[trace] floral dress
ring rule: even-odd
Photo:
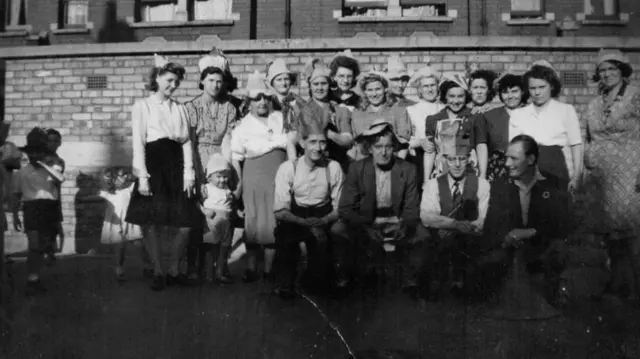
[[[586,117],[587,143],[585,154],[586,165],[597,184],[601,196],[602,230],[606,232],[618,232],[622,234],[640,235],[640,194],[635,192],[636,179],[640,173],[640,88],[633,86],[623,85],[618,94],[612,102],[607,104],[603,95],[598,96],[589,103]]]
[[[227,100],[220,102],[205,103],[202,94],[185,104],[191,129],[191,135],[194,146],[194,167],[196,174],[197,188],[206,183],[205,171],[209,158],[213,154],[220,153],[228,160],[230,160],[230,149],[229,144],[231,132],[236,124],[238,116],[238,111],[231,101]]]

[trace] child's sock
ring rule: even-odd
[[[35,282],[39,281],[40,278],[39,277],[37,274],[29,274],[27,277],[27,281],[30,282]]]

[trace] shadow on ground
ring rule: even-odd
[[[152,292],[142,278],[140,266],[132,260],[126,270],[131,281],[121,284],[114,282],[111,258],[81,257],[62,258],[44,277],[49,290],[40,297],[26,298],[21,293],[24,263],[15,263],[14,273],[18,281],[12,307],[14,322],[7,358],[89,358],[93,359],[130,358],[348,358],[348,351],[338,336],[312,304],[301,298],[288,303],[264,293],[269,289],[261,284],[235,284],[223,288],[211,285],[195,288],[172,288],[160,293]],[[358,358],[462,358],[466,359],[519,358],[638,358],[640,312],[625,305],[600,302],[581,302],[571,306],[560,319],[535,322],[490,321],[482,317],[487,308],[467,305],[451,300],[440,303],[415,302],[390,288],[377,295],[358,292],[341,301],[316,297],[310,297],[336,326]],[[240,278],[241,268],[236,268],[235,275]]]

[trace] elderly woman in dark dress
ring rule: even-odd
[[[522,76],[508,71],[503,74],[494,82],[494,86],[504,106],[494,108],[484,113],[486,120],[487,142],[489,157],[487,169],[487,179],[492,182],[499,178],[508,177],[508,172],[506,166],[506,158],[505,154],[509,144],[509,124],[511,113],[527,103],[527,97],[525,90]]]
[[[473,114],[467,104],[472,99],[467,84],[467,79],[461,73],[449,73],[443,75],[439,88],[441,102],[445,104],[445,108],[434,115],[428,116],[426,122],[426,136],[435,146],[429,151],[425,151],[424,160],[424,171],[425,175],[424,182],[447,172],[446,162],[441,156],[441,142],[439,134],[447,127],[456,126],[458,131],[463,131],[470,139],[472,150],[471,154],[470,165],[480,176],[484,177],[483,167],[486,169],[487,157],[486,132],[485,128],[486,120],[482,114]]]
[[[350,50],[345,50],[334,57],[330,64],[330,74],[336,86],[331,92],[331,100],[339,105],[347,108],[352,111],[359,106],[360,100],[360,96],[353,91],[360,73],[360,65],[353,55]]]
[[[238,109],[234,106],[228,92],[232,90],[233,78],[229,70],[229,64],[227,58],[218,51],[214,50],[208,55],[201,58],[198,64],[200,72],[200,80],[198,87],[204,92],[185,104],[191,130],[191,137],[194,147],[194,161],[197,189],[206,183],[205,168],[211,156],[215,154],[222,154],[224,158],[230,161],[230,135],[239,117]],[[187,260],[189,279],[194,280],[198,279],[198,275],[204,278],[204,273],[196,273],[196,253],[200,252],[200,269],[204,268],[204,258],[206,253],[201,245],[205,226],[204,221],[202,226],[195,227],[191,234],[190,244],[187,251]],[[213,238],[214,249],[218,247],[218,238]],[[223,281],[230,284],[231,280],[227,275]],[[214,259],[219,256],[214,254]],[[234,182],[230,186],[234,188]]]
[[[185,71],[183,67],[156,55],[156,63],[151,72],[147,89],[152,93],[149,97],[136,101],[132,109],[133,170],[137,178],[126,217],[126,222],[146,227],[145,243],[154,264],[154,275],[152,290],[162,290],[167,285],[184,284],[185,280],[179,271],[179,264],[188,241],[191,228],[200,224],[194,189],[195,177],[193,162],[193,146],[190,139],[188,117],[184,106],[171,98],[184,76]],[[171,241],[173,245],[169,268],[163,268],[162,241]],[[170,227],[177,230],[175,238],[171,239]]]

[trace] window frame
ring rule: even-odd
[[[28,26],[28,12],[26,0],[9,0],[4,2],[4,9],[5,13],[4,18],[3,29],[9,29],[19,27],[23,27]],[[18,24],[14,25],[11,24],[12,5],[12,1],[21,1],[20,12]],[[23,19],[25,21],[19,21]]]
[[[174,12],[172,20],[144,20],[144,14],[148,6],[164,4],[170,4],[172,3],[177,6],[180,2],[177,0],[136,0],[135,3],[136,7],[135,16],[135,23],[153,24],[154,23],[169,23],[173,22],[178,23],[185,22],[197,22],[220,21],[231,21],[235,20],[233,10],[234,0],[229,0],[231,3],[231,8],[227,15],[227,18],[223,19],[196,19],[195,12],[196,2],[201,1],[209,1],[207,0],[186,0],[186,8],[185,10],[187,15],[186,20],[177,19],[176,15],[180,9],[178,9]]]
[[[535,18],[540,17],[544,18],[546,9],[546,0],[540,0],[540,10],[535,11],[519,10],[514,10],[511,1],[513,0],[509,0],[510,2],[510,10],[511,18]]]
[[[90,19],[90,0],[63,0],[63,5],[61,22],[59,28],[64,29],[84,29],[89,27]],[[78,3],[79,6],[83,3],[86,7],[86,15],[84,23],[75,23],[73,24],[69,23],[69,7],[70,3]]]
[[[611,0],[614,1],[615,14],[611,15],[588,14],[587,11],[588,11],[587,6],[587,1],[585,1],[583,6],[584,16],[585,20],[589,21],[593,20],[597,21],[604,20],[620,20],[621,9],[620,8],[620,0]],[[605,9],[602,9],[603,14]]]

